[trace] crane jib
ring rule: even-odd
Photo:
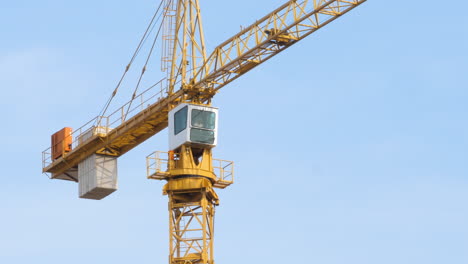
[[[191,81],[186,85],[173,92],[167,92],[167,87],[161,87],[156,102],[143,106],[141,111],[127,119],[120,118],[121,122],[111,130],[108,129],[113,126],[108,122],[102,126],[108,130],[103,133],[93,133],[85,140],[80,141],[89,130],[79,129],[73,133],[74,147],[68,152],[56,159],[52,158],[52,149],[50,148],[43,152],[43,172],[52,173],[52,178],[58,178],[68,180],[76,180],[64,174],[69,170],[77,166],[77,164],[93,153],[100,153],[108,155],[119,156],[125,153],[167,127],[167,114],[169,110],[182,101],[189,101],[209,102],[219,89],[238,78],[252,69],[353,9],[367,0],[346,1],[342,0],[322,1],[302,0],[304,1],[289,1],[280,7],[219,45],[199,68]],[[92,125],[89,129],[95,130],[100,128]]]
[[[162,192],[169,197],[169,264],[214,264],[214,230],[215,206],[219,205],[219,198],[215,189],[223,189],[234,183],[234,162],[212,158],[212,150],[218,143],[218,108],[211,105],[211,100],[219,89],[366,1],[364,0],[291,0],[216,47],[210,56],[206,55],[201,17],[198,0],[162,0],[135,53],[102,113],[74,132],[68,126],[52,135],[52,147],[43,152],[43,172],[51,174],[51,178],[78,182],[79,198],[101,200],[117,190],[117,158],[167,127],[169,139],[169,152],[157,151],[147,157],[147,179],[166,181]],[[136,56],[154,27],[159,16],[163,18],[139,78],[131,101],[105,117],[106,111]],[[162,68],[168,76],[136,96],[160,31],[163,35]]]

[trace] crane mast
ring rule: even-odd
[[[207,142],[206,137],[210,138],[212,131],[207,130],[216,126],[210,127],[210,123],[216,122],[216,117],[206,124],[193,128],[177,129],[178,118],[185,122],[186,127],[192,126],[196,122],[205,123],[201,115],[205,115],[209,118],[218,113],[210,111],[209,104],[187,98],[182,98],[181,102],[188,102],[197,105],[180,106],[169,112],[169,125],[170,147],[166,171],[159,170],[148,175],[149,179],[167,180],[163,193],[169,196],[169,264],[176,264],[196,263],[205,264],[214,264],[213,242],[215,205],[219,204],[218,197],[213,186],[225,188],[233,182],[224,181],[225,185],[219,185],[223,182],[216,175],[213,167],[212,152],[213,142]],[[174,22],[165,24],[174,29],[173,34],[166,39],[166,47],[173,50],[169,53],[172,57],[169,63],[168,72],[168,94],[172,94],[177,85],[183,88],[188,87],[198,71],[205,65],[206,55],[200,9],[198,0],[178,0],[175,15],[169,18]],[[190,138],[186,138],[178,143],[173,143],[172,139],[186,133],[191,133]],[[194,139],[192,134],[195,132],[208,134],[205,138]],[[174,0],[165,0],[168,7],[172,6]],[[155,163],[160,163],[162,159],[154,159]],[[188,118],[192,121],[187,123]]]
[[[163,36],[165,44],[163,44],[165,54],[162,62],[167,65],[162,68],[167,72],[169,93],[173,93],[177,85],[183,87],[187,85],[194,77],[196,72],[201,70],[201,67],[207,59],[200,9],[198,0],[188,0],[184,1],[174,0],[164,0],[164,4],[166,12],[164,18],[165,36]]]
[[[169,128],[169,152],[156,152],[147,157],[147,178],[167,181],[162,192],[169,197],[169,264],[214,264],[213,239],[215,206],[220,203],[215,188],[224,189],[233,183],[233,162],[214,159],[211,152],[217,143],[218,109],[211,106],[212,97],[224,86],[358,6],[367,0],[290,0],[232,37],[217,46],[211,54],[207,56],[199,4],[199,0],[163,0],[162,44],[161,68],[166,74],[166,81],[162,81],[133,97],[131,101],[107,116],[99,116],[73,132],[69,129],[58,136],[54,135],[52,147],[43,152],[43,173],[50,173],[52,179],[79,181],[79,167],[92,156],[117,158],[167,127]]]
[[[163,170],[159,169],[147,175],[151,179],[163,180],[167,181],[163,191],[169,198],[168,208],[169,212],[169,264],[176,264],[196,263],[205,264],[214,264],[213,243],[215,205],[219,204],[218,197],[214,189],[215,186],[224,188],[233,182],[226,182],[224,186],[218,185],[222,182],[216,175],[213,167],[212,152],[213,142],[207,142],[206,138],[211,136],[210,124],[216,121],[216,117],[210,122],[191,128],[194,122],[204,123],[204,114],[209,118],[218,113],[210,111],[209,104],[187,98],[181,98],[181,102],[187,102],[197,105],[180,105],[168,113],[169,119],[170,150],[167,154],[167,168]],[[165,16],[165,26],[173,30],[168,30],[164,46],[169,50],[167,57],[172,56],[167,67],[168,94],[173,94],[176,86],[187,87],[204,64],[207,59],[206,55],[200,9],[198,0],[164,0],[168,10],[175,5],[172,17]],[[185,137],[182,141],[173,144],[172,139],[186,133],[191,134],[189,138]],[[199,133],[205,133],[203,138],[193,139],[195,130]],[[154,164],[160,164],[163,159],[154,158]],[[177,127],[178,123],[186,121],[182,125],[182,130]],[[153,158],[149,158],[150,164]],[[213,131],[213,141],[215,135]],[[187,122],[190,118],[191,122]]]

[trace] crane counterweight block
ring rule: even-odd
[[[72,150],[72,128],[68,127],[66,127],[58,131],[51,136],[52,159],[55,160],[61,157]]]

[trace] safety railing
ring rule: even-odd
[[[82,126],[71,133],[71,135],[67,135],[67,137],[72,137],[71,144],[71,152],[79,146],[91,138],[95,135],[104,136],[112,130],[112,129],[117,127],[126,121],[158,101],[164,99],[167,94],[167,88],[165,79],[162,80],[153,85],[119,108],[107,116],[98,116],[92,119]],[[61,146],[51,146],[42,152],[42,166],[45,168],[52,164],[54,160],[52,148]],[[65,153],[62,155],[66,155],[69,153]]]
[[[42,152],[42,168],[44,168],[48,166],[52,161],[52,147],[51,147],[46,150]],[[51,175],[48,173],[44,173],[47,177],[51,178]]]
[[[234,182],[234,165],[232,161],[223,160],[217,159],[213,159],[213,166],[214,172],[217,177],[217,181],[214,185],[214,187],[221,188],[225,188],[230,185]]]
[[[169,152],[157,151],[147,156],[146,162],[147,168],[147,177],[152,179],[165,180],[169,175]],[[213,165],[213,171],[217,178],[215,184],[214,182],[214,187],[221,188],[225,188],[230,185],[234,182],[234,163],[231,161],[216,159],[212,159]]]
[[[163,180],[168,176],[169,161],[168,157],[169,153],[167,152],[156,151],[148,156],[147,156],[146,160],[147,170],[147,177],[152,179]]]

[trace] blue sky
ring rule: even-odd
[[[447,8],[438,1],[384,1],[371,0],[222,89],[213,104],[220,108],[220,140],[214,156],[236,162],[236,183],[228,189],[219,191],[221,203],[216,216],[215,259],[217,263],[284,263],[305,262],[325,264],[468,263],[468,105],[468,18],[465,13],[468,3],[456,0]],[[154,1],[44,1],[19,0],[1,4],[0,13],[0,82],[3,98],[0,108],[3,114],[0,197],[0,263],[167,263],[168,246],[167,198],[161,195],[162,183],[145,178],[145,156],[156,150],[167,151],[167,134],[162,132],[119,159],[119,190],[102,201],[79,200],[75,183],[48,180],[41,172],[41,151],[48,147],[51,134],[65,126],[78,127],[97,114],[113,89],[158,2]],[[208,49],[212,48],[279,5],[284,1],[205,1],[201,1]],[[130,96],[131,90],[122,91],[122,100]]]

